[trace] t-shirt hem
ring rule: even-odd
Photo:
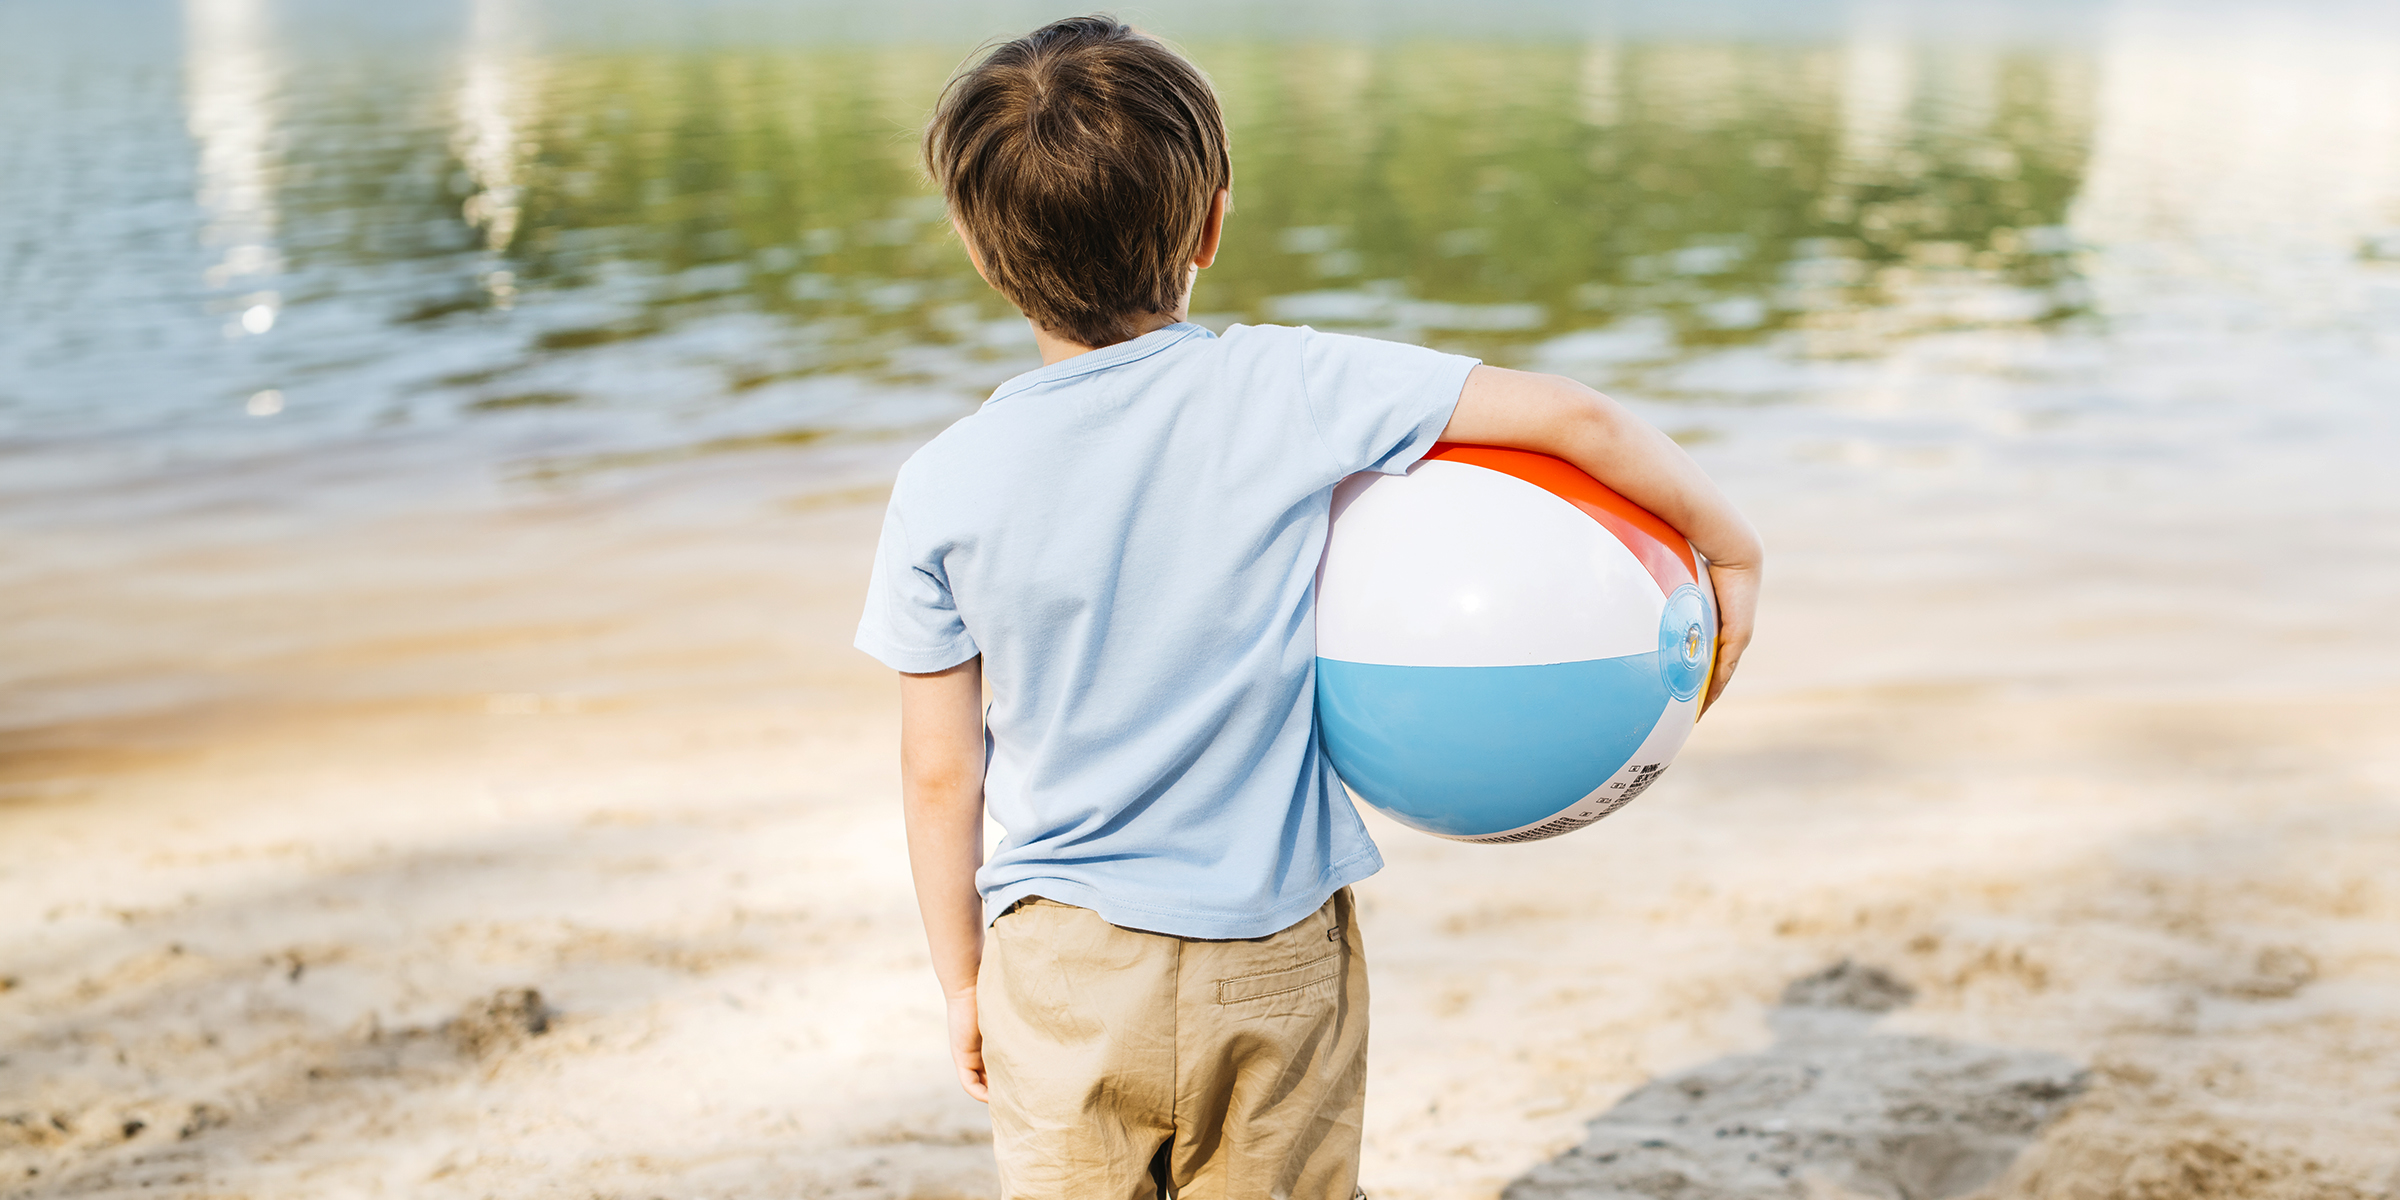
[[[1413,430],[1409,444],[1375,469],[1386,474],[1403,475],[1433,449],[1454,416],[1466,382],[1474,369],[1482,364],[1480,359],[1453,355],[1459,360],[1452,363],[1455,375],[1455,384],[1433,386],[1433,394],[1443,396]]]
[[[1212,912],[1187,906],[1159,907],[1113,897],[1085,883],[1061,877],[1031,878],[1002,886],[985,897],[987,923],[996,919],[1018,900],[1037,897],[1088,909],[1115,926],[1178,937],[1217,940],[1250,939],[1277,933],[1319,909],[1336,891],[1375,874],[1384,865],[1378,850],[1372,846],[1329,867],[1318,885],[1261,913]]]
[[[854,638],[853,646],[896,671],[911,674],[924,674],[946,670],[974,658],[981,651],[971,643],[956,644],[933,651],[908,648],[862,633]]]

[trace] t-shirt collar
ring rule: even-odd
[[[1130,340],[1095,349],[1015,376],[1001,384],[987,400],[989,404],[1034,387],[1104,370],[1149,357],[1192,336],[1214,337],[1205,327],[1187,321],[1169,325]]]

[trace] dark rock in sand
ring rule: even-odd
[[[1780,1039],[1763,1053],[1729,1057],[1650,1082],[1591,1123],[1585,1142],[1514,1182],[1503,1200],[1757,1200],[1807,1197],[1812,1176],[1859,1194],[1891,1200],[1945,1200],[1991,1183],[2084,1086],[2084,1072],[2068,1060],[2046,1053],[1872,1032],[1873,1015],[1904,1004],[1914,992],[1888,972],[1845,962],[1792,983],[1770,1022]]]
[[[231,1122],[231,1114],[217,1105],[206,1103],[194,1103],[189,1108],[187,1118],[178,1131],[178,1140],[189,1140],[210,1130],[223,1127]]]
[[[544,1001],[539,991],[532,988],[502,989],[488,999],[469,1005],[466,1010],[447,1024],[445,1031],[460,1051],[471,1056],[481,1056],[505,1049],[547,1032],[556,1013]]]

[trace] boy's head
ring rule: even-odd
[[[1106,16],[1062,20],[1000,46],[950,82],[925,136],[925,159],[986,278],[1042,328],[1086,346],[1109,345],[1139,335],[1143,315],[1175,312],[1184,302],[1195,258],[1201,256],[1213,200],[1231,181],[1228,136],[1214,92],[1199,69],[1158,42]]]

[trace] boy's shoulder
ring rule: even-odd
[[[1215,424],[1260,433],[1289,421],[1318,432],[1318,416],[1345,407],[1340,398],[1355,393],[1383,398],[1388,407],[1405,408],[1427,370],[1441,376],[1440,360],[1470,365],[1475,361],[1405,343],[1315,329],[1309,326],[1231,324],[1218,334],[1190,323],[1025,372],[1001,384],[984,402],[946,427],[906,459],[895,482],[895,509],[956,504],[987,509],[1012,480],[1034,484],[1060,472],[1059,455],[1096,414],[1149,400],[1168,407],[1151,409],[1157,425],[1173,405],[1205,401],[1218,415]],[[1177,336],[1141,345],[1173,330]],[[1445,394],[1455,400],[1454,381]]]

